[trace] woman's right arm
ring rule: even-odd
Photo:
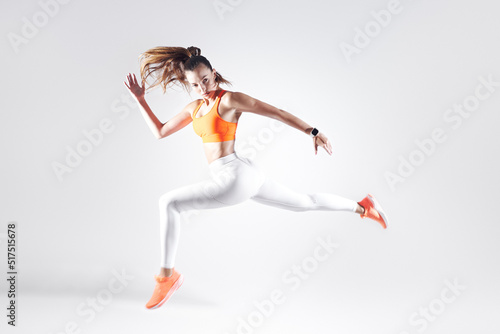
[[[194,107],[195,101],[189,104],[178,114],[169,120],[165,123],[161,123],[151,110],[148,105],[144,98],[138,100],[142,114],[155,136],[159,139],[164,138],[178,131],[183,128],[187,125],[192,122],[191,111]]]
[[[162,138],[161,134],[161,130],[164,124],[156,117],[150,108],[146,101],[144,97],[139,97],[141,98],[136,98],[137,103],[139,104],[139,108],[146,122],[157,139],[161,139]]]
[[[132,77],[129,73],[128,78],[129,82],[125,84],[139,105],[141,113],[143,116],[146,122],[157,139],[161,139],[183,128],[192,121],[190,110],[192,106],[189,104],[177,115],[165,123],[162,123],[151,110],[144,97],[144,87],[142,87],[138,84],[134,74]]]
[[[189,104],[178,114],[169,120],[165,123],[164,123],[159,132],[159,139],[166,137],[178,131],[183,128],[192,122],[191,110],[192,111],[196,102],[197,101],[193,101],[193,102]]]

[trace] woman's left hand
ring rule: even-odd
[[[318,146],[320,146],[324,148],[331,156],[332,154],[332,149],[330,141],[328,139],[323,133],[319,132],[313,139],[313,142],[315,150],[315,155],[317,155],[317,150]]]

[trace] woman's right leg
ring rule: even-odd
[[[213,198],[213,194],[217,188],[221,187],[212,179],[211,179],[194,184],[181,187],[170,191],[161,196],[159,200],[160,218],[161,271],[159,276],[170,276],[174,266],[181,225],[181,212],[192,210],[198,210],[218,208],[227,206],[227,204],[222,203]]]
[[[180,233],[181,217],[181,212],[191,210],[199,210],[219,208],[234,205],[246,201],[255,193],[262,183],[262,176],[240,159],[234,153],[217,160],[209,165],[211,177],[205,181],[172,190],[161,196],[159,201],[160,211],[161,264],[160,276],[170,276],[174,263]]]
[[[190,210],[219,208],[230,204],[224,203],[216,198],[231,189],[231,184],[226,182],[216,182],[216,179],[212,177],[211,179],[172,190],[161,196],[159,202],[160,212],[161,269],[159,275],[155,275],[156,285],[152,296],[145,306],[149,309],[158,308],[166,302],[171,296],[182,284],[183,280],[183,276],[174,269],[174,261],[180,233],[181,217],[181,212]]]

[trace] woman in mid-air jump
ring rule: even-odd
[[[184,211],[219,208],[238,204],[250,199],[263,204],[294,211],[322,210],[327,211],[347,211],[359,214],[363,218],[370,218],[381,224],[383,228],[387,228],[387,217],[380,205],[370,193],[359,202],[329,193],[299,193],[267,177],[253,161],[238,155],[234,149],[236,132],[238,121],[243,112],[250,112],[275,119],[295,128],[312,137],[316,155],[318,146],[323,147],[329,155],[333,154],[331,145],[326,135],[292,114],[251,97],[243,93],[227,91],[220,88],[219,84],[231,84],[215,70],[197,47],[155,47],[140,55],[142,87],[138,83],[135,75],[128,74],[125,85],[138,103],[142,114],[155,136],[159,139],[172,135],[192,122],[195,133],[201,137],[211,177],[207,180],[169,191],[159,198],[160,216],[161,263],[159,275],[154,276],[156,284],[152,297],[146,305],[148,309],[157,308],[164,304],[183,282],[183,276],[174,269],[174,261],[179,238],[181,218],[180,213]],[[165,94],[168,84],[179,83],[190,93],[191,86],[201,97],[185,106],[181,112],[163,124],[153,113],[145,100],[145,83],[153,73],[157,77],[148,89],[161,85]]]

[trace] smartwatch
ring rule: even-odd
[[[309,135],[312,137],[315,137],[319,132],[320,131],[316,128],[313,128],[313,129]]]

